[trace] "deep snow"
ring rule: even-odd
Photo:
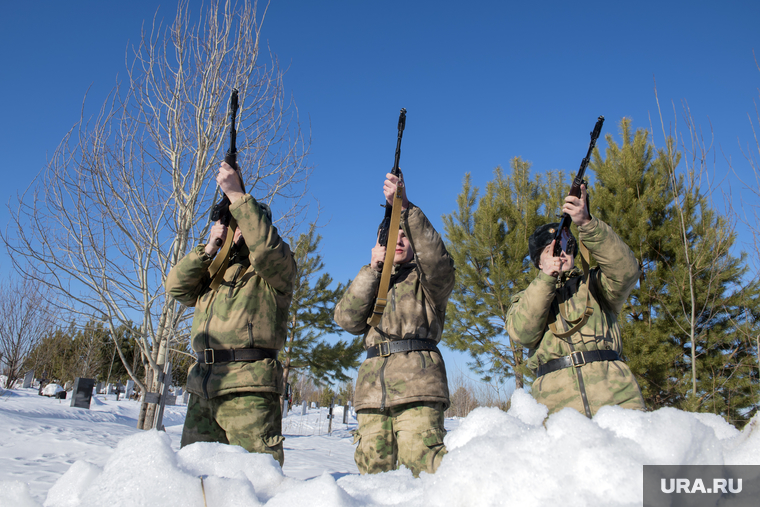
[[[164,421],[167,432],[134,430],[139,403],[96,396],[90,410],[69,407],[70,401],[38,396],[36,389],[16,389],[0,396],[0,506],[26,507],[103,506],[204,506],[224,506],[364,506],[387,505],[424,506],[569,505],[642,505],[642,464],[760,464],[760,417],[756,417],[741,433],[718,416],[665,409],[646,413],[605,406],[591,421],[570,408],[546,418],[546,409],[523,391],[514,392],[509,413],[493,408],[478,408],[465,419],[446,419],[448,453],[435,475],[424,474],[416,479],[405,469],[373,476],[359,476],[353,460],[353,444],[349,431],[357,426],[353,417],[343,426],[341,409],[337,409],[332,435],[327,435],[326,409],[308,411],[303,417],[299,406],[283,421],[286,460],[283,470],[270,456],[250,454],[238,447],[201,443],[178,449],[185,406],[166,407]]]

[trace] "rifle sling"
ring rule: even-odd
[[[235,232],[237,228],[237,224],[235,219],[231,216],[224,244],[220,248],[215,258],[209,267],[209,274],[212,280],[210,286],[212,290],[216,291],[222,282],[226,269],[229,263],[229,253],[232,245]]]
[[[590,288],[588,284],[590,274],[589,265],[589,252],[583,243],[579,241],[583,271],[583,280],[587,287],[586,307],[583,315],[572,328],[564,332],[558,332],[556,324],[556,321],[549,324],[549,328],[555,336],[561,339],[570,338],[566,341],[570,349],[571,356],[576,353],[571,336],[585,325],[590,317],[593,313],[593,308],[590,301]],[[577,367],[575,369],[577,377],[578,385],[585,414],[588,418],[592,418],[581,368]],[[563,304],[558,304],[560,316],[558,317],[565,323],[569,322],[566,319],[567,314],[563,307]]]
[[[380,283],[374,309],[367,322],[372,327],[376,327],[380,321],[387,303],[387,295],[394,263],[395,249],[400,221],[402,202],[401,196],[402,188],[399,184],[394,197],[386,247],[386,253],[382,271]]]
[[[581,318],[577,321],[573,322],[567,318],[567,313],[563,304],[559,304],[559,312],[563,320],[574,324],[572,328],[564,332],[559,332],[555,322],[550,323],[549,327],[553,334],[559,338],[567,338],[571,336],[583,327],[587,322],[589,318],[593,313],[593,308],[590,299],[590,288],[588,284],[590,274],[589,263],[589,252],[583,243],[579,241],[582,265],[583,269],[583,282],[586,286],[587,292],[585,309]]]

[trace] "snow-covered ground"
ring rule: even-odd
[[[514,393],[509,413],[487,408],[476,409],[465,420],[446,419],[448,453],[436,474],[414,478],[406,469],[372,476],[359,476],[353,460],[354,447],[349,431],[357,426],[354,418],[342,425],[342,409],[337,409],[331,434],[327,434],[326,409],[311,410],[303,417],[299,406],[284,419],[285,465],[283,469],[268,455],[250,454],[237,447],[214,444],[195,444],[179,450],[185,406],[167,407],[164,416],[165,432],[135,430],[138,402],[98,395],[88,410],[69,407],[71,401],[38,396],[36,388],[0,392],[0,506],[26,507],[121,506],[320,506],[445,506],[642,505],[642,464],[760,464],[760,415],[740,433],[717,416],[666,409],[645,413],[608,406],[590,420],[570,408],[545,419],[546,409],[521,390]]]

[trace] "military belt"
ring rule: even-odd
[[[252,362],[267,359],[276,359],[279,353],[278,349],[251,348],[243,349],[227,349],[219,350],[208,348],[197,354],[197,360],[199,364],[213,364],[235,362]]]
[[[587,363],[602,361],[615,361],[620,360],[618,353],[612,350],[597,350],[593,351],[574,351],[569,355],[564,357],[551,360],[544,364],[540,364],[536,372],[538,378],[551,372],[570,367],[579,367]]]
[[[367,349],[367,353],[366,360],[378,356],[387,357],[394,353],[426,350],[440,353],[437,347],[437,341],[430,339],[400,339],[400,340],[380,342],[380,343]]]

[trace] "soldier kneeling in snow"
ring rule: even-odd
[[[361,474],[388,471],[404,464],[417,477],[422,470],[433,474],[446,451],[442,441],[445,434],[443,413],[450,404],[445,366],[437,346],[443,331],[446,305],[454,284],[454,265],[439,235],[419,208],[408,202],[404,188],[400,231],[389,231],[388,247],[395,246],[394,263],[387,304],[378,325],[374,328],[367,323],[377,295],[386,248],[378,244],[372,249],[371,263],[362,268],[336,307],[334,319],[342,328],[353,334],[363,334],[367,356],[359,370],[355,395],[355,405],[359,427],[355,435],[355,460]],[[383,187],[387,202],[391,203],[400,179],[389,173]]]
[[[557,222],[538,227],[529,239],[530,257],[540,272],[527,289],[514,297],[507,318],[508,335],[529,348],[528,366],[537,373],[531,391],[536,400],[546,405],[551,414],[565,407],[572,407],[590,417],[603,405],[614,405],[643,410],[645,406],[639,387],[629,367],[621,360],[622,342],[617,316],[641,275],[639,264],[632,251],[607,224],[596,218],[591,218],[586,206],[586,188],[582,184],[580,197],[566,196],[563,210],[579,228],[581,242],[599,265],[590,271],[585,264],[583,272],[574,267],[574,257],[579,249],[575,240],[568,230],[562,231],[562,252],[558,258],[553,255]]]
[[[271,210],[248,194],[243,194],[239,176],[228,164],[222,163],[216,180],[231,202],[229,209],[238,226],[223,279],[217,287],[212,288],[209,268],[218,249],[216,240],[223,242],[227,234],[227,227],[218,222],[211,229],[208,243],[199,245],[178,262],[169,274],[166,284],[167,292],[179,302],[195,308],[191,339],[197,361],[188,372],[187,389],[191,394],[181,441],[182,446],[201,441],[227,443],[240,446],[250,451],[270,454],[282,465],[284,461],[280,397],[283,392],[283,369],[277,355],[285,342],[288,310],[291,302],[296,266],[289,246],[279,235],[271,220]]]

